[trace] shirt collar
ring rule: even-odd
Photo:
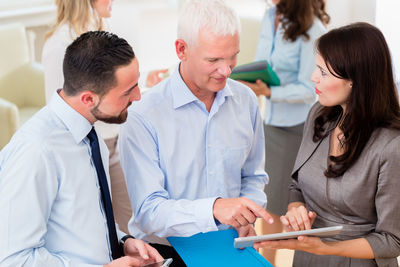
[[[180,63],[171,76],[172,93],[173,103],[174,109],[176,109],[187,104],[196,101],[200,101],[191,91],[187,86],[183,80],[180,74],[179,69]],[[224,88],[217,93],[216,97],[216,101],[218,104],[223,103],[226,96],[232,96],[233,93],[227,82]]]
[[[48,106],[57,116],[65,125],[66,127],[71,133],[76,143],[80,143],[87,135],[89,133],[93,126],[90,122],[74,109],[70,105],[65,102],[59,94],[60,90],[58,90],[52,97],[50,102]]]

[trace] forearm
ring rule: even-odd
[[[267,174],[264,169],[265,167],[265,142],[264,133],[263,122],[259,113],[259,109],[257,105],[257,99],[254,99],[254,106],[253,129],[254,133],[252,145],[251,149],[241,171],[241,178],[240,197],[244,197],[248,198],[252,200],[261,206],[265,206],[267,200],[266,196],[264,192],[265,185],[268,184],[269,179]]]
[[[255,202],[259,205],[265,208],[265,207],[267,200],[266,196],[264,192],[264,188],[266,183],[266,178],[264,177],[258,177],[260,178],[253,177],[253,179],[248,178],[243,180],[242,183],[240,197],[245,197]]]
[[[23,266],[40,267],[44,266],[61,267],[69,266],[74,267],[101,267],[101,265],[97,265],[75,262],[68,259],[55,254],[51,254],[48,250],[43,247],[38,247],[40,248],[29,249],[21,251],[16,254],[10,255],[4,258],[0,258],[0,266]]]
[[[313,90],[312,86],[297,81],[293,83],[287,84],[284,86],[271,86],[271,90],[270,97],[271,102],[282,102],[292,104],[309,104],[315,102],[315,96],[312,90]]]
[[[325,242],[326,247],[321,254],[326,255],[333,255],[347,257],[365,259],[374,259],[374,253],[368,241],[364,238],[360,238],[356,239],[343,241],[331,242]]]
[[[140,225],[141,231],[159,236],[159,237],[178,236],[189,236],[201,232],[205,232],[218,230],[214,220],[213,211],[213,206],[216,198],[209,198],[193,200],[189,200],[183,199],[177,200],[161,198],[153,198],[152,201],[148,201],[142,204],[141,212],[136,215],[135,222],[136,225]]]

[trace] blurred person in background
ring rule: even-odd
[[[247,85],[259,96],[265,97],[266,103],[264,118],[264,127],[266,151],[266,161],[265,168],[271,180],[264,190],[268,196],[267,209],[274,218],[275,223],[271,225],[261,222],[262,234],[281,232],[283,229],[278,217],[286,213],[288,201],[288,189],[290,181],[290,176],[301,141],[304,122],[311,107],[315,101],[314,83],[309,79],[315,67],[314,46],[315,40],[327,31],[324,25],[328,23],[330,18],[325,11],[325,0],[272,0],[274,6],[267,10],[263,18],[255,60],[267,60],[280,79],[281,86],[269,86],[260,80],[255,83],[242,82]],[[261,253],[273,264],[275,259],[275,250],[265,250]]]

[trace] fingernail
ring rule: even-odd
[[[273,218],[270,218],[268,221],[269,224],[272,224],[274,222]]]
[[[149,260],[149,256],[148,255],[144,255],[144,257],[143,258],[147,260],[148,258]]]

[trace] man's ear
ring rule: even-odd
[[[188,46],[186,42],[185,41],[181,39],[177,39],[175,42],[175,46],[177,55],[178,57],[181,61],[185,61],[187,57],[188,50]]]
[[[95,106],[99,103],[100,99],[98,95],[90,91],[82,91],[84,92],[80,93],[80,99],[81,103],[88,107],[89,108],[91,108]]]

